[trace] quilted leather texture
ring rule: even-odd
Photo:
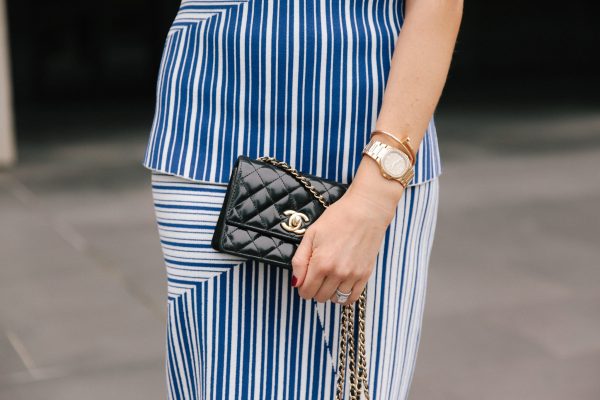
[[[303,223],[302,228],[306,228],[317,219],[325,209],[317,199],[293,176],[282,168],[263,161],[239,155],[232,170],[227,191],[211,244],[214,249],[224,252],[239,255],[285,268],[291,269],[291,259],[303,236],[283,229],[282,222],[289,222],[289,217],[283,213],[289,210],[304,213],[309,220]],[[301,172],[330,205],[347,191],[348,185]]]

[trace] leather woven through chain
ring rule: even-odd
[[[350,400],[359,400],[361,395],[361,391],[364,390],[365,398],[370,399],[368,388],[368,374],[366,361],[365,330],[366,286],[358,299],[359,316],[358,329],[359,340],[358,353],[358,362],[355,362],[354,347],[354,305],[344,304],[342,308],[340,327],[341,326],[339,342],[338,365],[338,376],[335,400],[342,400],[343,393],[344,373],[346,357],[346,349],[348,346],[348,362],[350,370]],[[317,191],[312,184],[295,169],[284,162],[268,156],[263,156],[258,158],[259,160],[270,163],[276,166],[283,168],[301,182],[310,193],[326,208],[330,205]]]

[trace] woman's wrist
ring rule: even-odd
[[[403,194],[404,189],[399,182],[385,178],[381,173],[378,165],[376,161],[367,156],[363,156],[358,168],[348,189],[348,192],[356,196],[362,201],[368,204],[379,215],[388,223],[393,219],[397,205]]]

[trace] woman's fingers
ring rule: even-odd
[[[305,232],[302,239],[295,252],[292,258],[292,272],[293,276],[292,278],[293,286],[298,287],[303,284],[312,252],[312,243],[314,230],[308,228]]]
[[[323,282],[314,298],[319,302],[325,302],[331,298],[335,296],[335,292],[338,288],[342,281],[342,279],[333,275],[328,275]]]
[[[365,286],[372,269],[369,265],[376,255],[387,226],[372,219],[372,215],[365,211],[365,206],[357,198],[344,196],[328,207],[316,222],[308,227],[292,258],[292,273],[296,277],[291,280],[301,297],[308,300],[313,298],[320,302],[325,302],[330,299],[337,304],[336,289],[353,291],[344,304],[351,303],[357,300]],[[359,280],[364,282],[357,287]],[[348,215],[354,216],[350,221]]]
[[[368,279],[363,279],[355,282],[354,286],[352,288],[352,293],[344,304],[351,304],[358,300],[363,291],[366,286]],[[341,290],[346,293],[350,290],[347,291]]]
[[[350,297],[345,303],[340,303],[337,298],[336,288],[337,290],[338,288],[341,292],[346,293],[353,292],[353,286],[357,283],[354,281],[346,280],[342,282],[340,282],[340,283],[335,289],[334,287],[333,293],[330,297],[331,302],[336,303],[343,305],[345,304],[349,304]]]
[[[330,269],[321,262],[318,262],[314,256],[310,258],[305,277],[303,282],[298,287],[298,292],[301,297],[308,300],[314,297],[321,286],[324,279],[328,276]]]

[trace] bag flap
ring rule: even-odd
[[[277,237],[283,240],[299,244],[303,236],[298,233],[309,226],[326,208],[292,175],[280,167],[242,155],[237,159],[231,178],[231,192],[226,211],[226,223],[234,226],[259,232],[264,235]],[[348,185],[309,174],[300,173],[308,179],[315,188],[325,199],[330,204],[340,198],[347,189]]]

